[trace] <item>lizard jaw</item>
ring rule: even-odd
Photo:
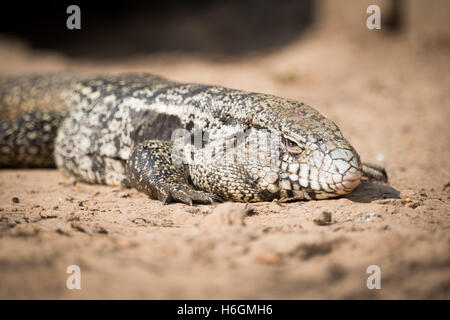
[[[361,180],[362,175],[361,171],[353,171],[353,172],[345,174],[343,177],[342,186],[343,186],[345,191],[351,191],[355,189],[360,183],[360,178]]]

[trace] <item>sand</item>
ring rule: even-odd
[[[63,71],[86,72],[153,72],[175,80],[215,84],[284,96],[308,103],[336,123],[364,160],[385,166],[389,176],[390,184],[363,183],[350,195],[336,199],[278,204],[274,203],[203,205],[189,207],[183,204],[163,205],[132,189],[76,183],[56,170],[0,170],[0,298],[55,298],[59,299],[86,298],[250,299],[433,298],[450,298],[450,108],[449,47],[444,44],[422,45],[399,37],[354,39],[336,32],[312,32],[300,40],[266,54],[256,54],[232,60],[219,61],[181,54],[138,56],[121,61],[95,62],[69,59],[56,53],[32,50],[10,39],[2,39],[0,45],[0,73]],[[81,272],[81,290],[69,290],[66,286],[68,265],[79,265]],[[381,289],[367,289],[367,267],[377,265],[381,272]]]

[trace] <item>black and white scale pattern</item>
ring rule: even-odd
[[[115,76],[98,76],[73,78],[64,76],[58,86],[59,90],[55,94],[55,75],[50,82],[45,76],[41,77],[48,88],[39,83],[39,77],[33,82],[18,79],[5,80],[0,78],[0,86],[5,83],[12,87],[21,87],[22,81],[33,88],[39,87],[38,99],[27,105],[38,106],[43,96],[48,100],[46,105],[54,104],[57,111],[52,129],[57,133],[52,145],[56,166],[80,180],[91,183],[132,186],[164,202],[181,201],[186,203],[211,201],[217,199],[248,202],[290,198],[301,199],[319,199],[333,197],[351,192],[358,184],[363,169],[358,154],[343,136],[337,126],[308,105],[291,100],[265,94],[254,93],[214,86],[173,82],[157,76],[148,74],[127,74]],[[185,129],[192,133],[197,130],[209,138],[203,141],[201,147],[215,155],[223,147],[221,138],[234,136],[244,132],[250,133],[241,143],[235,145],[235,155],[229,159],[205,157],[190,163],[175,164],[167,155],[172,153],[176,141],[170,141],[176,129]],[[16,120],[10,113],[13,97],[0,87],[0,97],[7,96],[7,101],[0,106],[7,116],[2,116],[0,143],[0,164],[6,167],[11,148],[23,148],[31,150],[25,140],[18,142],[11,127]],[[276,133],[279,150],[275,160],[270,163],[252,160],[243,156],[245,148],[260,131]],[[385,180],[385,172],[372,166],[373,176]]]

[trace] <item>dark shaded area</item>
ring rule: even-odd
[[[312,23],[314,12],[314,0],[250,0],[236,1],[214,0],[130,1],[111,2],[107,1],[80,1],[54,0],[52,1],[20,2],[8,1],[2,4],[0,16],[0,33],[14,36],[25,40],[34,48],[52,49],[61,51],[69,56],[88,58],[118,58],[131,55],[159,52],[186,52],[216,55],[239,55],[264,50],[269,50],[286,44],[298,38]],[[66,21],[69,16],[65,11],[70,4],[78,4],[81,9],[81,30],[67,30]]]
[[[398,32],[402,30],[404,26],[404,20],[405,4],[404,0],[392,0],[391,4],[392,6],[388,16],[387,17],[385,21],[385,28],[390,31],[393,32]]]
[[[400,199],[400,192],[397,190],[386,184],[381,184],[370,182],[362,181],[360,185],[351,193],[344,197],[354,202],[365,203],[369,203],[376,200],[387,199]]]

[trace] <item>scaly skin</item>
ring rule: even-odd
[[[337,126],[308,105],[271,95],[254,93],[214,86],[173,82],[157,76],[146,74],[126,74],[121,76],[76,77],[61,75],[7,78],[0,79],[0,107],[1,113],[0,166],[36,166],[49,165],[48,154],[53,151],[56,166],[84,182],[131,186],[165,203],[180,201],[188,204],[210,202],[221,199],[244,202],[267,201],[277,199],[323,199],[347,194],[356,188],[363,174],[375,180],[388,181],[383,167],[361,164],[359,155],[343,136]],[[184,128],[195,137],[195,132],[200,133],[202,143],[198,145],[182,144],[183,138],[172,139],[176,129]],[[50,127],[56,139],[31,139]],[[190,156],[179,164],[174,157],[175,146]],[[253,141],[268,141],[263,139],[272,139],[268,145],[276,145],[275,150],[265,146],[254,149]],[[28,121],[30,130],[24,133],[16,123],[22,115],[21,121]],[[199,151],[206,152],[207,156],[190,158],[192,154],[197,155]],[[234,143],[224,147],[223,137]],[[31,152],[32,144],[27,140],[34,141],[33,148],[46,151]],[[265,138],[258,140],[262,132]],[[218,157],[222,152],[228,156]]]

